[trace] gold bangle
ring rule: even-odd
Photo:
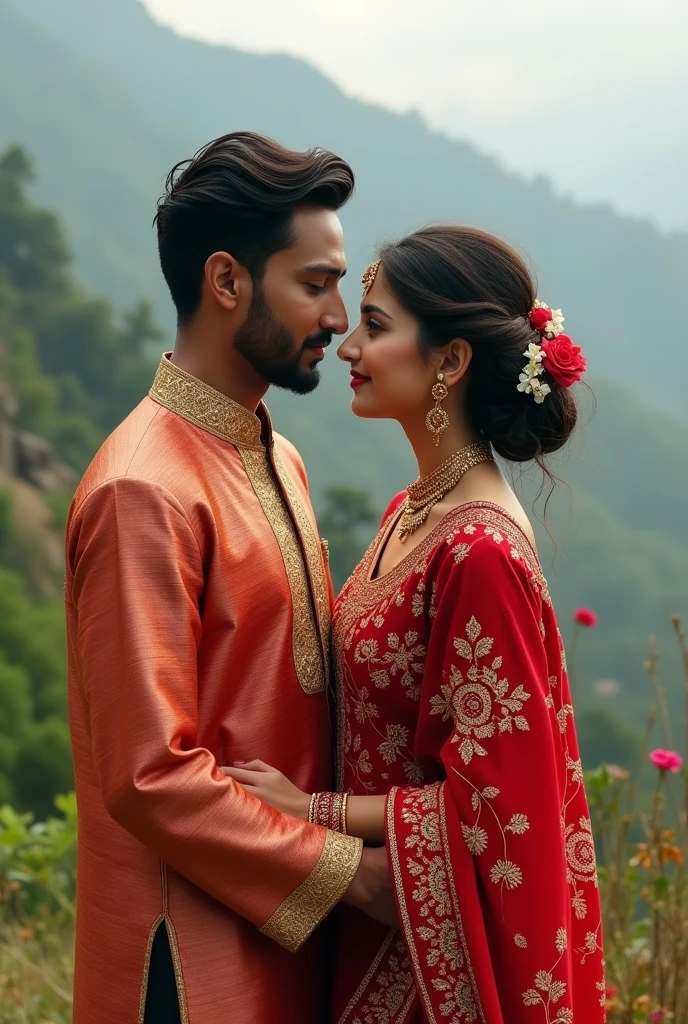
[[[332,794],[331,811],[329,826],[331,830],[341,833],[342,831],[342,811],[343,795],[337,792]]]
[[[312,824],[316,823],[315,822],[315,809],[318,793],[312,793],[310,800],[307,821]]]
[[[345,792],[342,799],[341,814],[341,831],[343,835],[348,835],[347,826],[347,803],[349,794]]]

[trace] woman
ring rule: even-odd
[[[493,459],[539,463],[566,443],[577,421],[572,387],[586,367],[580,351],[562,331],[562,313],[538,302],[530,272],[515,251],[488,234],[460,227],[438,227],[420,231],[386,248],[365,275],[360,324],[338,350],[351,367],[354,414],[398,419],[416,455],[420,479],[390,503],[379,533],[337,600],[333,635],[337,674],[339,794],[303,794],[262,761],[227,771],[273,806],[387,846],[401,929],[389,931],[346,906],[341,909],[333,1019],[341,1024],[407,1024],[480,1021],[484,1024],[595,1024],[605,1019],[601,921],[593,847],[562,643],[527,517]]]

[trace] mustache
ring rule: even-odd
[[[310,336],[303,342],[303,349],[311,348],[328,347],[332,342],[333,332],[329,331],[322,331]]]

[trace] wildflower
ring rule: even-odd
[[[573,618],[576,623],[587,628],[594,628],[598,623],[598,617],[590,608],[581,607],[574,612]]]
[[[650,868],[652,863],[650,851],[646,843],[638,843],[636,847],[637,853],[629,862],[630,866],[635,867]]]
[[[683,863],[683,853],[680,847],[667,843],[662,843],[660,850],[660,857],[663,863],[672,863],[679,864]]]
[[[32,940],[34,937],[34,933],[32,929],[23,927],[19,929],[17,934],[19,939],[24,942]]]
[[[623,781],[629,779],[629,772],[614,764],[610,764],[606,766],[607,776],[614,781]]]
[[[681,755],[674,751],[658,748],[650,753],[649,758],[652,763],[656,767],[662,772],[670,771],[675,774],[679,772],[683,762]]]
[[[650,998],[648,994],[643,994],[635,999],[633,1003],[633,1010],[648,1010],[650,1006]]]

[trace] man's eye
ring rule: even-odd
[[[307,287],[311,290],[311,294],[321,294],[324,290],[324,285],[320,285],[308,282]]]

